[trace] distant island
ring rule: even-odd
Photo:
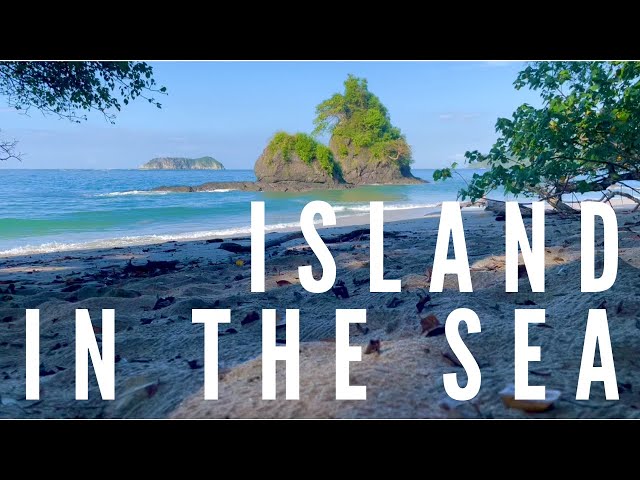
[[[147,162],[139,168],[142,170],[224,170],[225,168],[222,163],[211,157],[207,156],[195,159],[176,157],[165,157],[155,158]]]

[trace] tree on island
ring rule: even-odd
[[[368,149],[371,158],[380,161],[390,161],[400,166],[401,170],[408,171],[412,160],[410,147],[401,131],[391,123],[389,112],[376,95],[369,91],[367,80],[350,74],[344,83],[344,93],[336,93],[316,107],[316,113],[314,135],[326,133],[331,134],[331,143],[335,146],[339,156],[346,157],[352,148],[357,155],[362,149]]]
[[[368,90],[367,80],[349,75],[344,84],[344,93],[336,93],[316,107],[315,129],[312,134],[277,132],[257,161],[254,169],[259,182],[273,183],[284,182],[299,182],[333,187],[337,184],[391,184],[424,183],[410,173],[411,150],[404,136],[398,128],[392,125],[388,111],[376,95]],[[328,134],[330,138],[328,147],[316,139],[322,134]]]
[[[134,99],[141,98],[161,109],[161,105],[151,95],[166,92],[166,87],[158,87],[153,77],[153,68],[144,62],[93,62],[0,62],[0,95],[7,97],[9,106],[26,114],[33,108],[45,114],[53,114],[77,123],[87,120],[86,112],[97,111],[103,114],[105,119],[113,124],[118,111]],[[16,141],[0,140],[0,160],[19,159],[21,155],[15,151]]]
[[[499,118],[495,126],[499,137],[488,153],[483,154],[476,150],[464,153],[469,166],[482,161],[490,170],[481,174],[475,173],[467,187],[458,192],[460,198],[475,201],[501,186],[507,194],[532,196],[536,195],[560,211],[575,212],[562,199],[563,194],[603,192],[603,199],[620,195],[640,201],[629,194],[618,191],[606,191],[608,187],[617,184],[631,188],[636,194],[640,192],[624,182],[640,179],[640,62],[535,62],[526,66],[518,75],[514,85],[517,90],[526,87],[540,92],[542,106],[537,108],[525,103],[514,112],[511,119]],[[434,173],[434,181],[449,178],[456,164],[451,167],[438,170]]]

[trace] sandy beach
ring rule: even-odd
[[[309,294],[299,284],[297,266],[311,264],[317,272],[318,262],[302,238],[266,250],[266,293],[250,293],[250,255],[219,250],[220,239],[132,246],[107,250],[83,250],[0,258],[0,418],[503,418],[640,418],[640,212],[618,207],[619,267],[615,285],[605,293],[580,293],[580,220],[546,215],[546,292],[532,293],[526,276],[520,279],[520,293],[504,293],[504,224],[478,207],[462,210],[474,293],[458,293],[455,277],[447,276],[443,293],[434,293],[419,314],[415,304],[428,289],[439,216],[419,208],[385,212],[385,277],[402,279],[402,293],[369,293],[369,243],[367,234],[328,245],[337,263],[337,279],[347,287],[349,298],[338,298],[330,291],[324,294]],[[284,368],[278,368],[277,401],[261,401],[261,320],[243,321],[264,309],[300,308],[300,401],[284,400]],[[89,308],[98,338],[103,307],[116,310],[116,401],[102,401],[90,367],[89,401],[75,401],[75,309]],[[498,392],[513,381],[514,355],[514,312],[515,308],[545,308],[546,324],[529,328],[530,345],[541,345],[542,362],[530,364],[530,384],[561,390],[562,397],[550,411],[534,414],[504,407]],[[460,306],[475,310],[482,324],[482,333],[461,336],[479,363],[483,382],[478,396],[468,403],[447,402],[441,375],[456,372],[464,385],[465,375],[450,352],[445,336],[422,336],[420,320],[433,313],[443,324],[449,313]],[[590,401],[574,400],[589,308],[606,308],[621,400],[606,401],[601,382],[592,385]],[[381,350],[351,364],[351,384],[367,386],[367,401],[335,401],[335,308],[367,308],[367,326],[351,329],[351,344],[366,346],[372,340],[381,340]],[[203,327],[191,323],[192,308],[231,308],[232,323],[219,327],[220,400],[203,401]],[[40,308],[41,400],[25,401],[25,312],[27,308]],[[322,229],[321,235],[328,240],[368,224],[368,215],[342,219],[338,227]],[[152,268],[141,268],[147,261],[163,262]],[[229,240],[248,246],[248,238]],[[267,241],[285,233],[267,233]]]

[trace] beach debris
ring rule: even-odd
[[[379,339],[371,339],[368,344],[364,351],[364,354],[369,354],[376,353],[379,355],[381,352],[381,340]]]
[[[287,280],[277,280],[276,283],[278,287],[282,287],[292,285],[292,283]]]
[[[134,265],[131,258],[122,271],[122,274],[126,277],[135,277],[156,276],[172,272],[177,269],[178,261],[154,261],[148,260],[145,265]]]
[[[627,382],[617,382],[617,385],[619,393],[624,393],[627,391],[631,393],[632,393],[632,384]]]
[[[419,300],[416,305],[416,306],[418,313],[421,313],[426,305],[431,299],[431,298],[429,294],[425,294],[424,296],[420,294],[418,294],[419,298]]]
[[[39,373],[40,377],[43,377],[53,375],[57,373],[57,370],[47,369],[44,364],[45,363],[41,363],[39,367]]]
[[[235,281],[239,281],[244,279],[244,276],[241,274],[239,274],[235,276],[233,280]]]
[[[153,322],[154,318],[150,318],[144,319],[144,318],[140,320],[141,325],[147,325]]]
[[[6,316],[0,320],[0,322],[4,323],[8,323],[13,321],[14,319],[14,317],[12,316]]]
[[[439,336],[445,334],[445,327],[444,325],[440,325],[429,331],[426,335],[426,337],[432,337]]]
[[[616,314],[618,314],[622,313],[624,304],[624,300],[620,300],[616,307]]]
[[[203,368],[203,365],[197,360],[199,359],[193,359],[195,360],[190,360],[187,362],[191,370],[192,369],[199,369]]]
[[[219,248],[233,253],[250,253],[252,247],[242,245],[232,242],[223,242],[219,244]]]
[[[520,302],[516,301],[516,305],[529,306],[537,305],[535,302],[529,299],[528,299],[523,302]]]
[[[247,324],[252,323],[260,319],[260,317],[259,313],[255,311],[251,311],[251,312],[247,314],[241,322],[241,326],[242,324],[243,326]]]
[[[342,298],[344,299],[349,298],[349,294],[344,282],[344,281],[340,280],[339,281],[338,280],[333,288],[332,286],[332,291],[336,297],[337,298]]]
[[[223,241],[223,239],[219,239],[217,238],[215,239],[209,239],[204,242],[208,244],[215,243],[222,243]]]
[[[549,377],[553,374],[549,371],[529,370],[529,373],[533,375],[545,377]]]
[[[503,215],[498,215],[495,217],[495,221],[500,221],[504,222],[505,220],[505,216]]]
[[[398,298],[394,296],[386,305],[387,308],[395,308],[404,303],[404,300],[398,299]]]
[[[330,244],[347,242],[357,240],[355,241],[360,241],[363,236],[369,236],[369,229],[357,229],[350,232],[332,237],[327,239],[323,239],[324,244]],[[385,238],[389,232],[384,232]]]
[[[446,351],[441,352],[442,357],[448,361],[451,365],[455,367],[462,368],[462,365],[453,352],[454,351],[448,350],[444,350]]]
[[[356,323],[354,324],[356,328],[361,334],[365,335],[369,333],[369,327],[363,325],[359,323]]]
[[[236,334],[239,332],[234,328],[229,328],[224,331],[225,336],[226,335],[231,334]]]
[[[422,329],[421,334],[428,333],[438,327],[440,323],[437,317],[433,314],[430,314],[426,317],[422,318],[420,322]]]
[[[526,266],[523,264],[518,264],[518,278],[523,278],[528,275],[527,274]]]
[[[240,259],[239,259],[235,261],[235,265],[240,267],[244,266],[245,262],[244,260]]]
[[[165,308],[169,306],[175,302],[175,297],[171,297],[162,298],[158,298],[153,308],[153,310],[157,310]]]
[[[517,409],[532,413],[543,412],[552,408],[561,395],[561,391],[548,388],[545,389],[545,399],[541,400],[527,400],[515,399],[515,386],[511,383],[498,393],[499,394],[505,406],[509,408]]]

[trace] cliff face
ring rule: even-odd
[[[225,170],[223,164],[211,157],[203,157],[195,159],[176,157],[162,157],[153,159],[141,166],[140,169],[145,170],[155,170],[159,169],[178,170]]]
[[[332,137],[330,146],[335,158],[341,169],[344,180],[349,183],[356,185],[379,184],[414,184],[425,183],[425,181],[412,175],[408,162],[398,161],[403,160],[401,152],[386,152],[376,155],[369,147],[355,147],[351,141],[342,137]]]
[[[329,187],[341,183],[339,179],[331,175],[316,161],[309,163],[302,160],[296,153],[291,153],[286,160],[282,152],[273,152],[267,147],[257,160],[255,165],[254,170],[258,183],[265,184],[274,184],[295,183]]]

